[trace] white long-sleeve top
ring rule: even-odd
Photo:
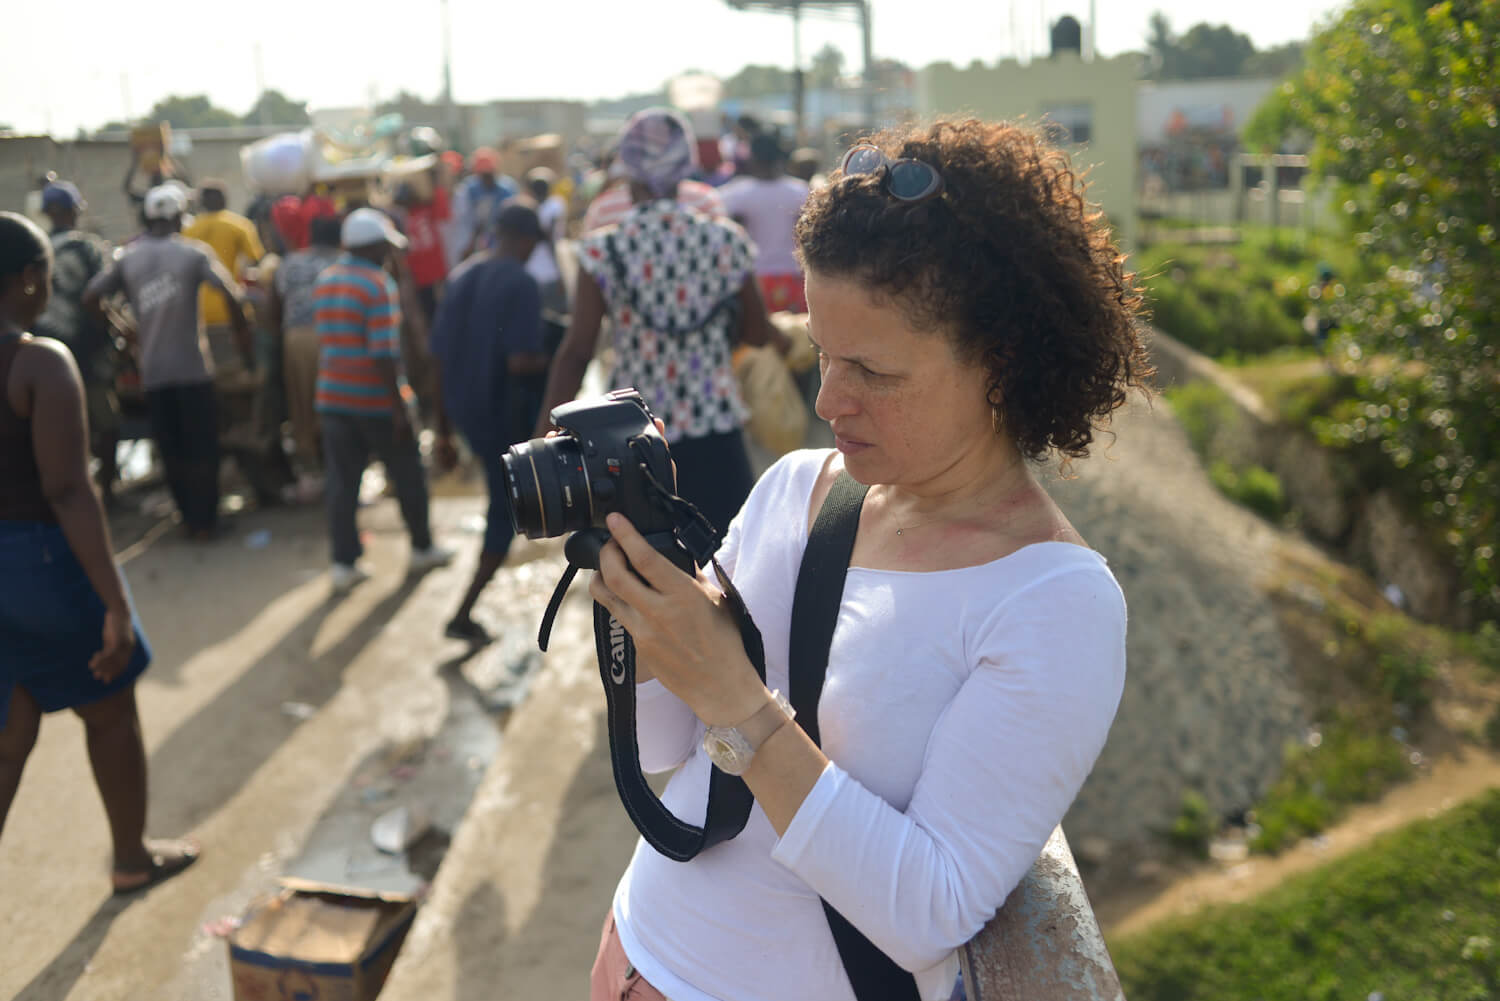
[[[1126,612],[1123,596],[1101,555],[1080,546],[1047,541],[979,566],[939,572],[904,572],[849,568],[819,708],[822,747],[831,761],[780,839],[757,804],[743,833],[683,864],[664,858],[641,840],[615,894],[614,911],[625,954],[644,977],[674,1001],[855,1001],[818,897],[825,898],[892,959],[915,974],[923,1001],[948,999],[957,973],[956,948],[977,933],[1026,873],[1093,766],[1117,708],[1125,673]],[[807,536],[810,493],[829,453],[803,450],[784,457],[761,478],[730,528],[719,555],[763,635],[770,687],[789,692],[787,660],[793,591]],[[702,726],[685,704],[652,680],[638,686],[638,736],[642,769],[661,772],[679,766],[662,799],[685,822],[703,823],[710,762],[700,745]]]

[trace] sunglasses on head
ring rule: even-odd
[[[943,178],[936,168],[920,160],[905,158],[893,160],[872,144],[859,144],[848,150],[841,162],[840,169],[844,177],[884,172],[884,188],[891,197],[904,202],[919,202],[938,195],[944,188]]]

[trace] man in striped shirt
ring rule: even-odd
[[[322,429],[326,475],[326,499],[333,553],[332,584],[340,594],[369,576],[357,563],[362,553],[356,522],[360,478],[372,455],[382,462],[395,490],[411,539],[410,571],[416,572],[447,564],[454,553],[434,545],[429,524],[429,501],[422,461],[408,403],[400,352],[401,315],[397,285],[383,267],[390,253],[407,244],[386,216],[373,209],[361,207],[343,221],[341,233],[345,253],[319,276],[313,292],[314,318],[320,345],[316,403]]]

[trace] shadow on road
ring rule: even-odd
[[[98,908],[71,942],[16,995],[13,1001],[55,1001],[68,995],[107,935],[113,921],[140,897],[130,898],[108,897]]]
[[[377,605],[334,646],[315,659],[307,655],[320,626],[341,601],[331,597],[309,613],[280,643],[169,736],[150,756],[149,775],[155,793],[151,804],[154,828],[176,832],[190,830],[214,814],[226,800],[234,796],[303,721],[280,711],[282,702],[296,701],[319,707],[339,690],[342,670],[375,638],[417,588],[422,578],[413,575]],[[68,995],[106,938],[112,923],[132,901],[109,898],[37,976],[17,996],[16,1001],[53,1001]],[[433,847],[438,860],[446,850],[445,843]]]
[[[596,724],[594,751],[581,763],[564,800],[541,878],[540,897],[522,929],[506,936],[506,900],[489,881],[476,885],[464,902],[451,929],[457,955],[457,979],[452,1001],[491,1001],[542,996],[587,996],[589,975],[603,923],[615,887],[634,850],[637,835],[618,800],[607,752],[605,721],[601,715]],[[506,970],[504,989],[498,993],[494,976],[497,967]]]
[[[150,756],[151,786],[164,792],[151,804],[156,826],[163,830],[191,830],[233,797],[304,720],[282,712],[282,703],[297,702],[319,709],[341,688],[341,673],[380,632],[416,590],[421,578],[411,575],[334,645],[315,659],[308,654],[323,622],[341,602],[331,597],[310,612],[271,650],[170,735]],[[180,792],[192,789],[190,800]]]

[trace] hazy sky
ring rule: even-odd
[[[47,3],[15,3],[6,17],[11,52],[0,64],[0,120],[22,130],[70,135],[77,129],[143,113],[164,95],[205,93],[218,105],[243,114],[258,94],[258,80],[315,106],[359,105],[404,89],[432,98],[440,94],[442,77],[441,0],[378,3],[367,0],[255,0],[240,4],[155,0],[145,6],[108,0],[74,0],[64,18]],[[598,98],[653,89],[681,69],[698,68],[727,76],[748,62],[792,64],[792,21],[783,14],[740,12],[718,0],[569,0],[503,4],[490,0],[449,0],[455,98],[463,103],[505,97]],[[993,0],[872,0],[875,54],[920,66],[943,58],[957,64],[1044,52],[1047,24],[1066,13],[1087,21],[1088,0],[1028,0],[1009,5]],[[1098,49],[1104,56],[1143,47],[1150,12],[1162,9],[1178,32],[1203,19],[1227,22],[1261,48],[1308,36],[1314,24],[1343,6],[1328,0],[1269,0],[1215,9],[1191,0],[1096,0]],[[826,42],[837,44],[857,69],[861,40],[856,24],[808,15],[801,28],[804,63]]]

